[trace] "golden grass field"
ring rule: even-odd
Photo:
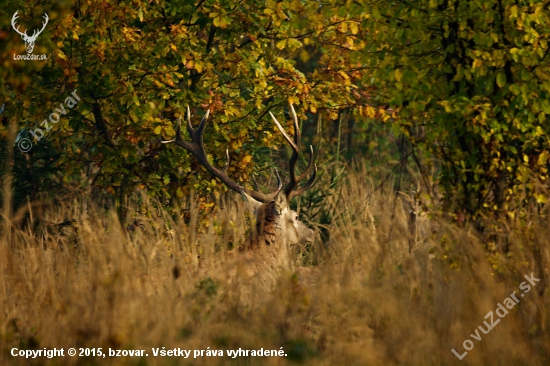
[[[0,238],[0,365],[297,365],[548,365],[550,361],[549,292],[547,288],[550,230],[550,219],[539,214],[508,226],[496,225],[497,232],[511,246],[506,256],[498,245],[486,244],[472,228],[456,226],[434,214],[422,214],[413,228],[401,199],[395,200],[395,192],[374,189],[366,172],[349,173],[345,183],[326,205],[332,210],[334,223],[325,228],[331,237],[324,245],[319,239],[312,248],[293,248],[296,270],[276,274],[274,288],[262,287],[235,265],[235,256],[225,254],[229,242],[236,243],[244,239],[248,225],[240,198],[230,193],[235,202],[226,202],[209,218],[210,226],[202,224],[193,208],[187,221],[173,221],[169,215],[150,209],[150,215],[129,214],[143,223],[131,231],[122,230],[116,216],[76,201],[48,209],[45,220],[58,223],[69,217],[76,220],[74,227],[63,228],[65,236],[45,229],[37,234],[26,230],[15,230],[10,239]],[[150,357],[68,357],[28,359],[10,356],[11,349],[67,348],[144,349]],[[540,280],[492,330],[478,341],[469,337],[491,312],[525,281],[524,276],[532,273]],[[198,350],[223,350],[225,356],[205,357],[152,357],[152,348]],[[287,357],[227,357],[227,350],[279,350],[282,346]],[[463,353],[466,338],[475,345],[461,361],[450,350]],[[298,275],[304,265],[313,279],[305,281]]]

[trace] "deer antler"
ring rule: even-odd
[[[27,31],[23,32],[19,31],[19,26],[16,27],[16,21],[19,16],[18,11],[13,15],[11,23],[14,30],[18,33],[25,39],[32,40],[36,40],[39,34],[43,33],[42,32],[45,28],[49,20],[48,14],[44,13],[44,16],[45,22],[43,22],[43,25],[41,30],[34,30],[32,36],[27,36]]]
[[[174,143],[188,151],[213,175],[219,179],[229,188],[239,193],[245,193],[262,203],[274,201],[282,188],[282,184],[278,172],[276,171],[278,186],[276,190],[269,194],[264,194],[260,192],[249,190],[240,186],[229,177],[226,172],[229,165],[229,154],[226,149],[226,163],[223,169],[219,169],[211,165],[208,160],[203,141],[204,132],[208,116],[210,111],[208,110],[196,130],[192,128],[190,110],[188,106],[187,111],[187,129],[192,141],[184,140],[181,133],[181,117],[178,118],[176,126],[176,139],[161,142],[165,144]]]
[[[16,27],[16,21],[18,17],[18,11],[16,11],[12,18],[12,19],[11,23],[14,30],[23,37],[28,37],[25,30],[25,33],[22,33],[20,30],[19,32],[19,27],[20,26]]]
[[[18,10],[13,16],[11,23],[13,28],[17,33],[21,35],[25,43],[27,53],[32,53],[34,48],[35,42],[37,38],[42,32],[45,28],[47,24],[49,19],[48,14],[44,13],[45,22],[43,22],[42,30],[34,30],[32,36],[28,36],[27,29],[24,33],[19,30],[19,26],[16,26],[16,21],[18,17]]]
[[[288,201],[294,197],[301,194],[311,186],[315,179],[317,171],[317,166],[313,163],[314,159],[313,148],[310,144],[310,155],[308,165],[302,174],[296,177],[296,165],[300,152],[299,148],[300,144],[300,130],[296,113],[292,104],[290,106],[293,118],[294,128],[294,142],[292,139],[285,131],[274,115],[270,111],[269,113],[277,127],[293,150],[292,156],[289,161],[289,170],[290,182],[285,186],[284,191]],[[299,183],[310,173],[313,168],[313,173],[307,182],[302,186],[295,190]]]
[[[45,20],[45,22],[43,22],[43,26],[41,30],[40,31],[34,30],[33,35],[29,38],[33,39],[35,39],[39,36],[38,35],[42,33],[48,23],[49,19],[48,15],[45,12],[43,17]]]

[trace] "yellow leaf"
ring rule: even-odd
[[[252,156],[251,155],[247,155],[242,159],[242,163],[245,164],[247,164],[251,162],[252,158]]]
[[[338,72],[339,76],[340,75],[345,79],[349,79],[349,77],[344,71],[340,70]]]
[[[402,70],[400,69],[396,69],[395,72],[395,78],[397,81],[401,81],[403,74]]]
[[[374,118],[376,115],[376,109],[374,107],[368,106],[367,105],[366,112],[366,116],[369,118]]]
[[[58,50],[57,53],[57,57],[61,59],[66,60],[67,58],[65,54],[60,50]]]
[[[545,166],[548,160],[548,152],[546,151],[544,151],[539,155],[538,160],[538,165],[543,166]]]
[[[354,35],[358,33],[358,27],[357,23],[353,22],[352,21],[349,25],[349,28],[352,34],[354,34]]]
[[[289,96],[288,99],[288,103],[291,104],[298,104],[299,102],[299,101],[298,97],[294,96]]]
[[[276,43],[276,48],[282,50],[285,46],[287,42],[287,40],[285,39],[282,40]]]
[[[203,70],[203,65],[200,61],[196,61],[195,64],[195,68],[200,74]]]
[[[194,68],[195,62],[194,60],[192,60],[188,61],[185,65],[186,69],[190,70]],[[185,63],[185,60],[182,61]]]

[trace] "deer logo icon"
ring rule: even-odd
[[[42,32],[45,28],[47,24],[49,19],[48,15],[45,12],[43,17],[44,17],[45,21],[43,24],[42,29],[38,31],[34,30],[32,35],[30,37],[27,33],[27,29],[24,33],[19,30],[19,26],[16,27],[16,21],[18,17],[18,10],[17,12],[13,15],[11,23],[13,28],[16,32],[20,34],[25,43],[27,53],[30,54],[32,53],[34,48],[35,42],[37,38]]]

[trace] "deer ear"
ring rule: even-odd
[[[263,204],[249,195],[243,192],[241,193],[248,206],[255,211]]]
[[[280,211],[288,206],[288,202],[285,194],[283,193],[279,193],[275,199],[275,201],[278,211]]]

